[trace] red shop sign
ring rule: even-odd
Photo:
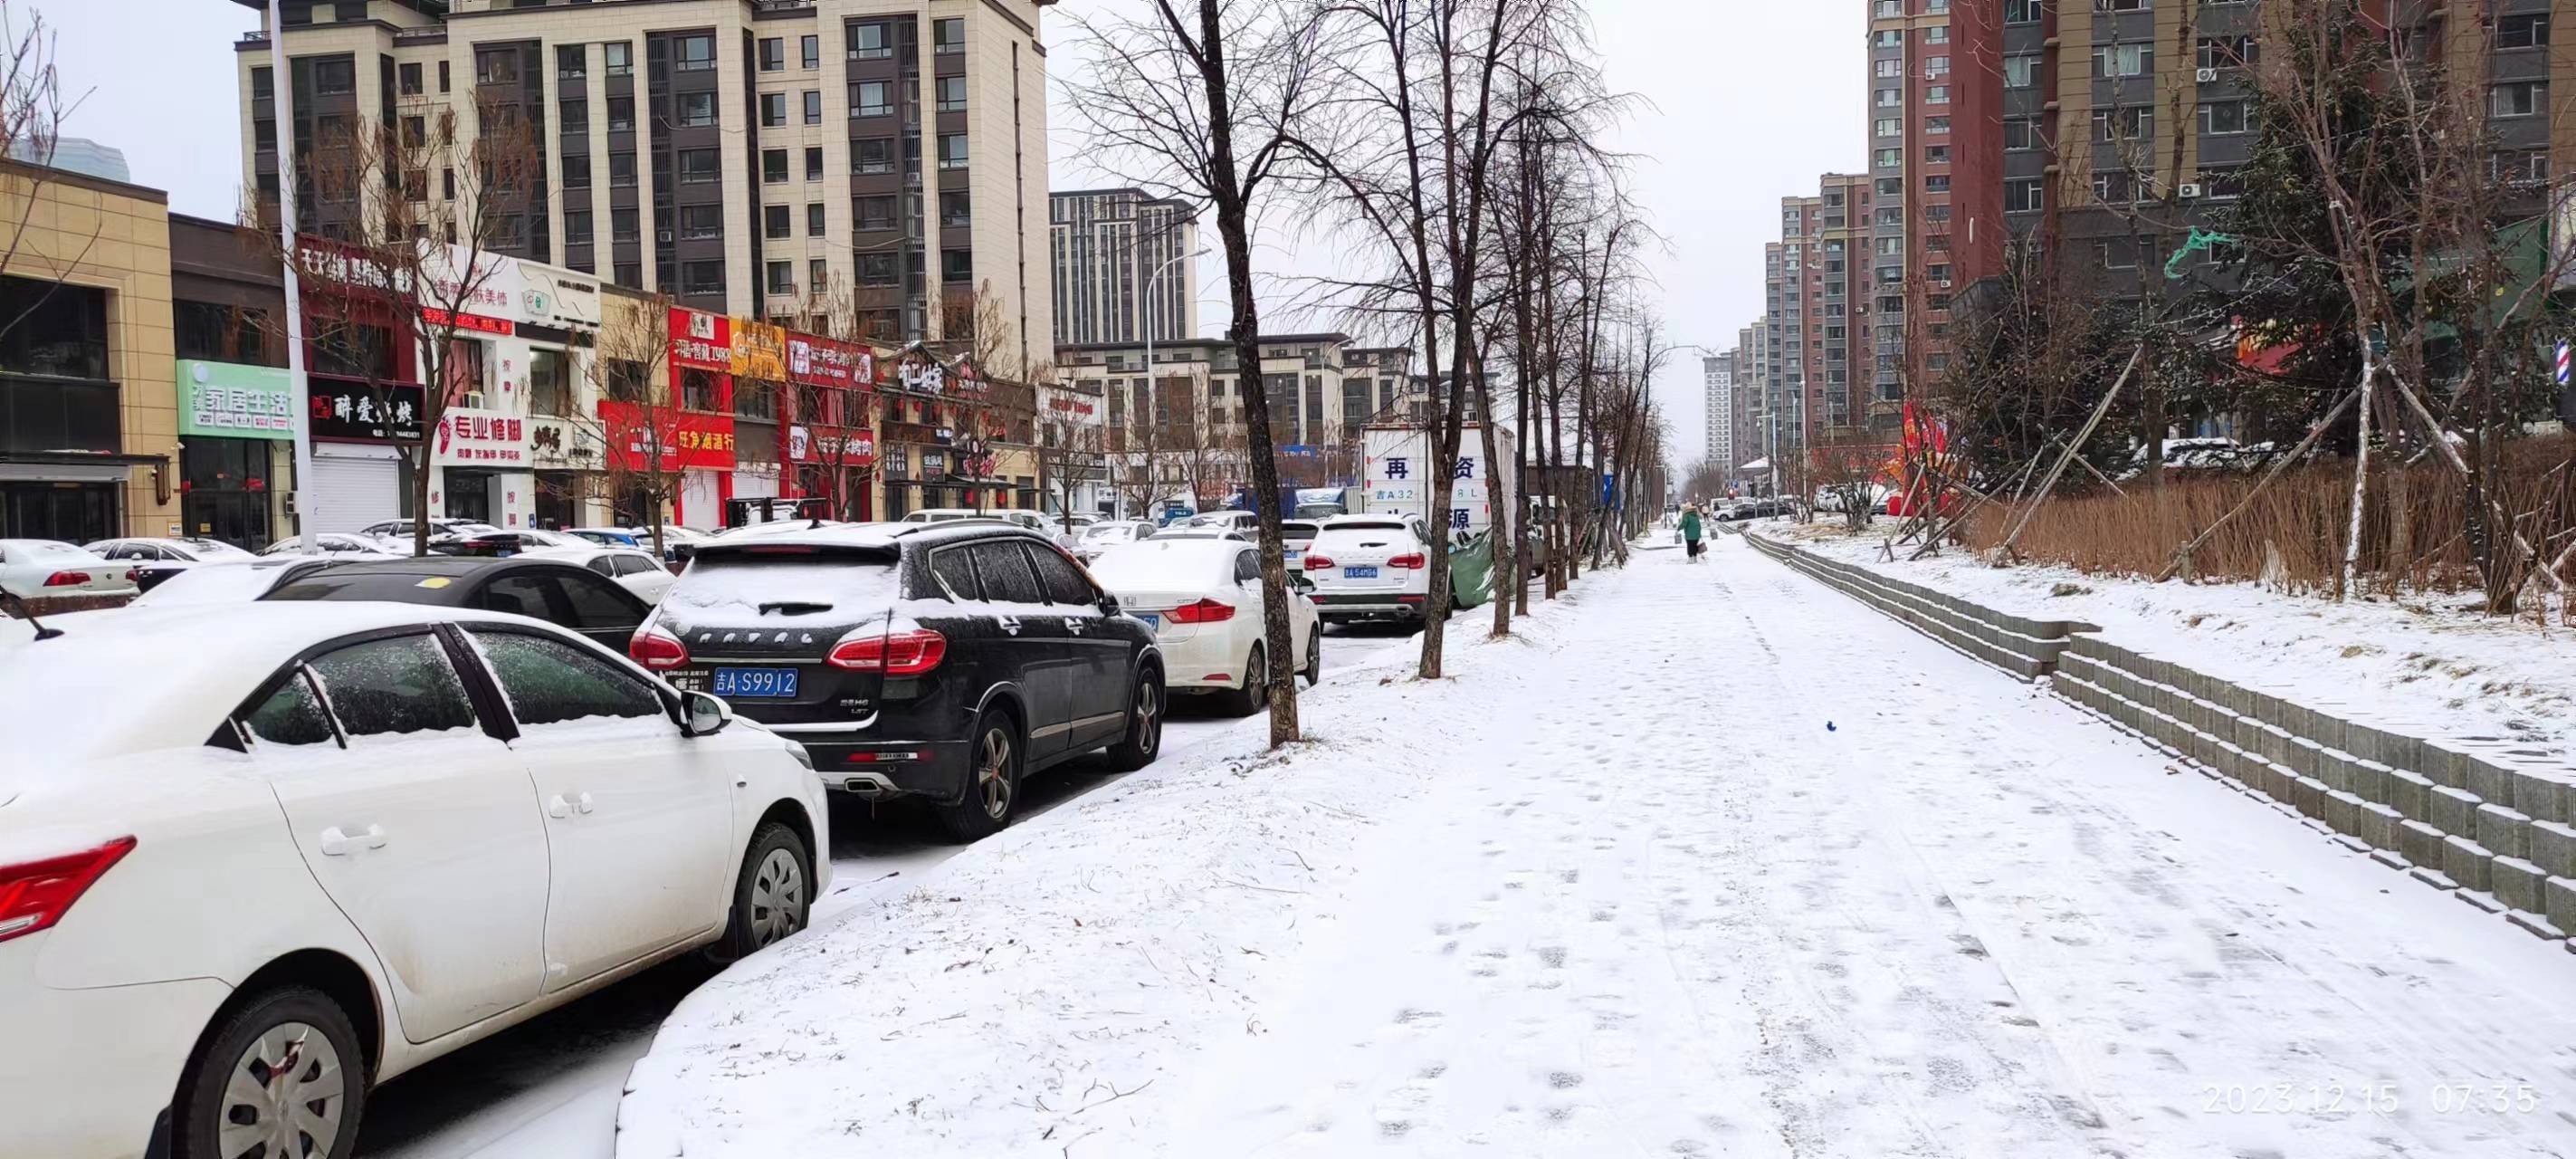
[[[673,307],[669,313],[669,357],[675,365],[730,373],[733,364],[732,343],[729,317]]]
[[[424,322],[434,327],[448,325],[452,316],[454,329],[458,331],[471,331],[503,336],[514,335],[514,324],[508,320],[470,314],[451,315],[446,311],[424,307],[420,310]]]
[[[609,453],[621,470],[648,470],[658,449],[661,470],[708,469],[731,469],[736,463],[734,422],[732,416],[658,407],[647,408],[631,402],[602,400],[597,406],[606,431]]]
[[[872,350],[857,345],[818,337],[789,333],[786,344],[787,377],[790,381],[800,384],[833,387],[865,386],[875,379],[875,359]]]

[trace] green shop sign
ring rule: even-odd
[[[196,360],[176,361],[180,435],[185,436],[249,438],[287,440],[292,437],[294,399],[286,369]]]

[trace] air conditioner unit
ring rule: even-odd
[[[2195,77],[2197,83],[2204,84],[2215,83],[2218,78],[2218,70],[2214,68],[2198,68]]]
[[[2185,200],[2196,200],[2203,196],[2203,186],[2199,183],[2181,183],[2177,189],[2178,198]]]
[[[657,242],[664,244],[668,244],[674,241],[674,233],[670,230],[657,230],[656,233]]]

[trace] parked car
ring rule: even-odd
[[[372,1086],[661,962],[702,949],[737,958],[796,933],[831,879],[826,804],[794,744],[733,719],[719,700],[677,692],[616,655],[542,622],[481,612],[376,603],[170,607],[71,618],[58,638],[0,645],[0,727],[12,754],[0,780],[0,926],[0,1087],[10,1098],[9,1155],[75,1157],[348,1156]]]
[[[658,603],[675,581],[675,575],[647,551],[633,548],[584,546],[580,547],[541,548],[521,553],[517,558],[562,560],[607,577],[648,604]]]
[[[1322,524],[1314,519],[1282,520],[1281,528],[1284,563],[1292,579],[1302,582],[1306,550],[1320,532]]]
[[[1151,628],[1168,667],[1167,685],[1173,694],[1213,693],[1228,712],[1248,716],[1267,708],[1272,686],[1285,666],[1269,663],[1265,647],[1265,611],[1258,548],[1226,531],[1226,538],[1167,535],[1109,550],[1091,565],[1091,575],[1114,595],[1123,611]],[[1295,672],[1314,684],[1320,677],[1321,628],[1312,601],[1294,590],[1289,592],[1290,638],[1299,650]]]
[[[1039,530],[1054,540],[1059,546],[1077,554],[1085,533],[1098,522],[1097,517],[1082,515],[1047,515]]]
[[[1077,556],[1087,562],[1103,551],[1121,544],[1135,542],[1150,538],[1159,533],[1156,525],[1148,521],[1138,520],[1106,520],[1094,524],[1084,532],[1080,546],[1074,549]]]
[[[0,592],[28,599],[57,597],[131,595],[137,590],[132,565],[108,561],[94,552],[66,542],[35,539],[0,539]]]
[[[622,649],[652,609],[643,600],[607,578],[575,564],[549,559],[429,556],[414,558],[345,561],[280,583],[259,598],[264,601],[386,601],[520,614],[555,623],[613,649]]]
[[[413,541],[414,520],[407,518],[378,522],[359,529],[357,534],[379,540],[392,549],[407,553]],[[487,523],[450,517],[432,517],[427,520],[430,539],[435,540],[446,537],[501,532],[501,528]]]
[[[710,537],[710,533],[693,528],[677,525],[665,525],[660,528],[663,557],[668,562],[684,562],[686,557],[685,547],[690,548]],[[648,525],[630,529],[638,546],[651,550],[654,541],[654,529]]]
[[[1205,525],[1201,526],[1178,526],[1158,531],[1153,538],[1157,540],[1222,540],[1246,543],[1253,542],[1255,537],[1252,533],[1231,526]]]
[[[636,531],[624,528],[606,527],[580,527],[562,529],[562,533],[604,546],[623,547],[649,547],[649,533],[640,540]]]
[[[387,541],[376,537],[349,533],[316,533],[314,554],[333,556],[362,556],[389,557],[410,555],[407,538],[399,551]],[[303,554],[301,538],[291,536],[271,544],[259,554],[266,557]]]
[[[334,558],[322,555],[268,554],[243,560],[214,563],[193,567],[146,591],[129,604],[128,608],[165,607],[247,603],[258,599],[283,582],[332,565]]]
[[[1325,623],[1365,620],[1420,620],[1426,616],[1428,600],[1430,531],[1419,518],[1396,515],[1346,515],[1325,519],[1302,560],[1305,579],[1313,586],[1312,599]]]
[[[1200,513],[1191,517],[1181,523],[1180,527],[1190,529],[1219,529],[1240,531],[1248,539],[1255,537],[1258,531],[1258,514],[1251,511],[1224,510]]]
[[[505,557],[540,549],[582,549],[595,546],[591,541],[571,534],[533,529],[512,530],[453,535],[434,539],[430,545],[432,552],[447,555]]]
[[[902,516],[899,522],[909,524],[938,523],[972,519],[992,518],[989,514],[966,508],[927,508],[912,511]]]
[[[1127,615],[1063,551],[1036,533],[984,521],[937,524],[862,525],[705,545],[632,642],[631,655],[679,687],[725,697],[736,711],[804,744],[824,784],[872,799],[909,795],[926,798],[951,836],[965,841],[999,830],[1016,817],[1025,776],[1105,746],[1117,768],[1142,768],[1159,753],[1167,668],[1150,629]]]
[[[256,558],[252,553],[231,544],[205,538],[172,538],[133,537],[97,541],[87,545],[87,549],[113,564],[129,565],[137,590],[147,592],[178,573],[202,563]]]

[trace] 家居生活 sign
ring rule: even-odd
[[[226,437],[283,440],[292,438],[294,416],[291,378],[285,369],[196,360],[177,360],[179,396],[179,434],[183,437]]]

